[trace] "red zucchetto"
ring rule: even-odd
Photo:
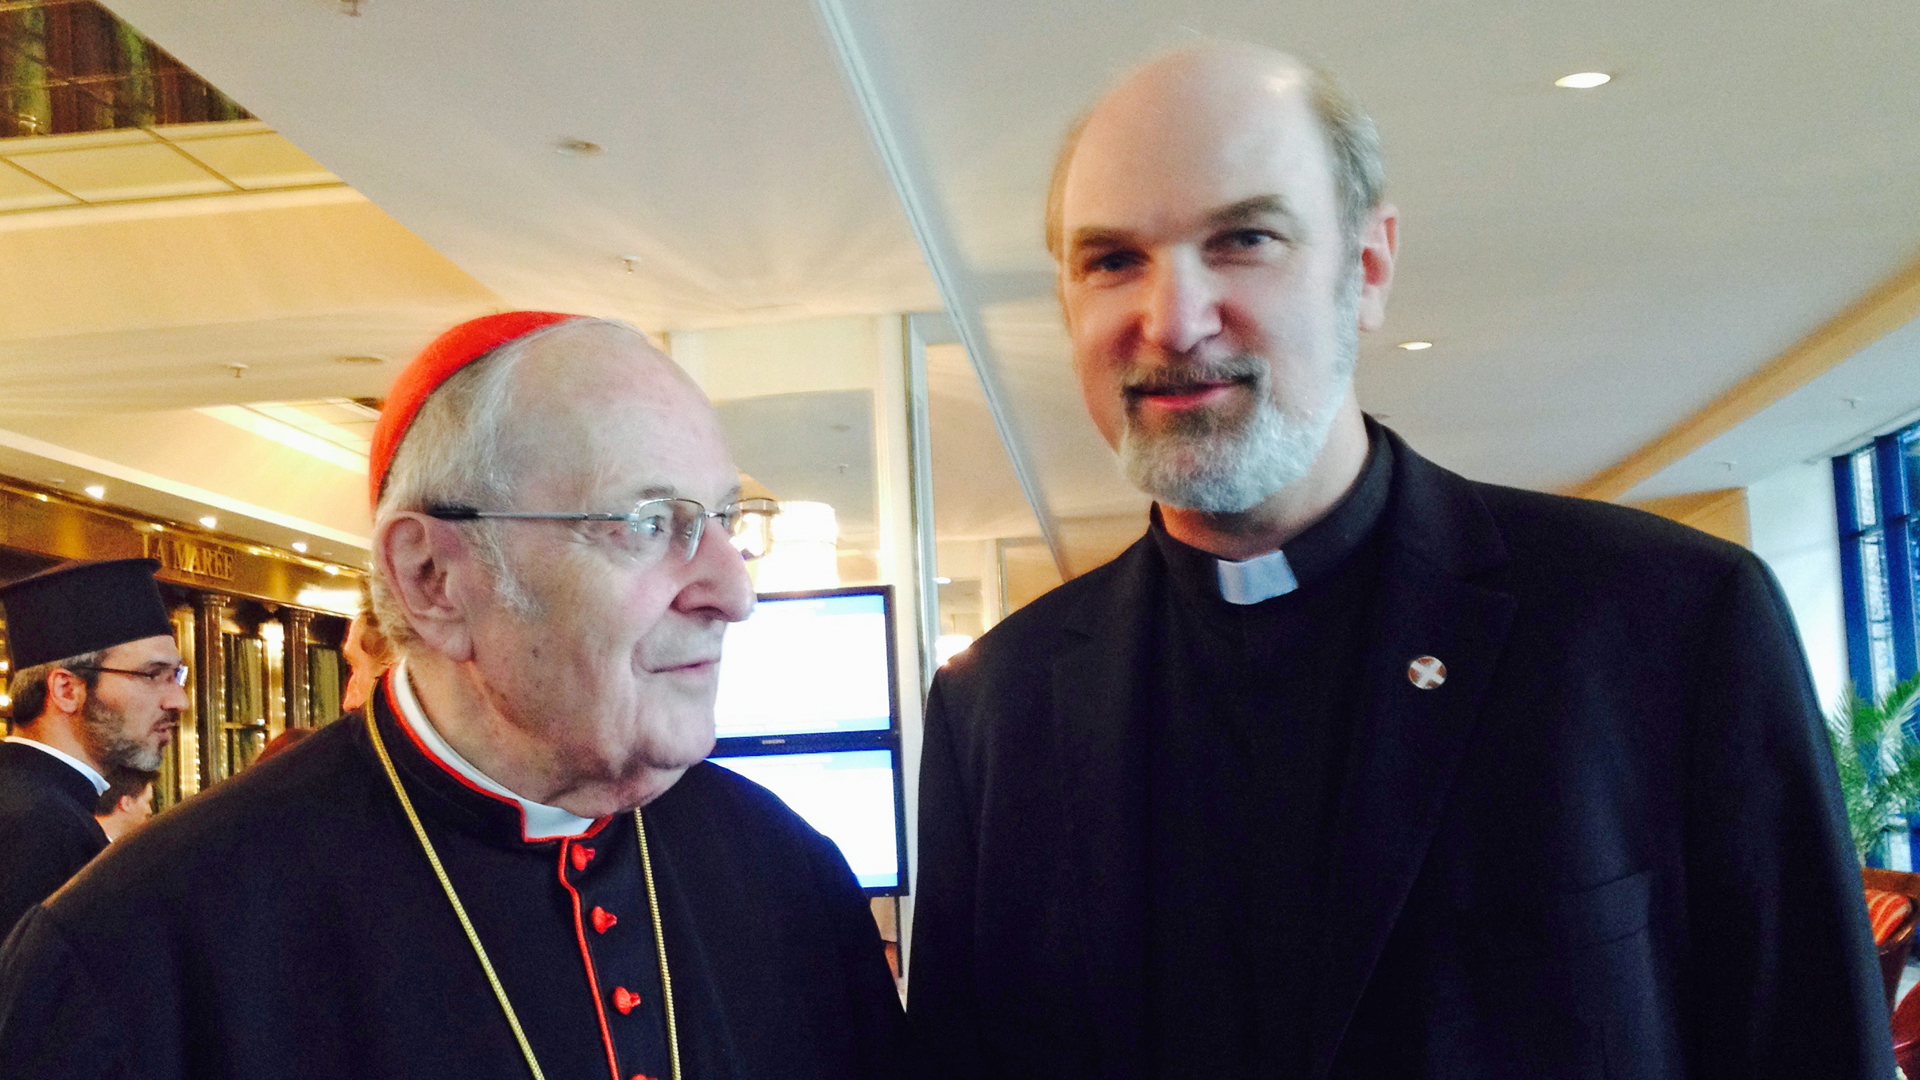
[[[430,395],[454,373],[500,347],[540,329],[584,316],[540,311],[516,311],[484,316],[464,322],[442,333],[400,372],[391,388],[374,431],[369,454],[370,504],[376,509],[392,459],[414,419]]]

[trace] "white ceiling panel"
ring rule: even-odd
[[[459,0],[360,4],[357,18],[333,2],[113,0],[113,10],[252,111],[510,304],[626,317],[653,331],[829,314],[901,311],[938,306],[936,295],[811,8],[800,0],[771,3],[736,0],[694,5],[597,0],[555,5]],[[597,154],[562,153],[564,139],[595,143]]]

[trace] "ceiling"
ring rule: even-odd
[[[728,0],[699,5],[583,0],[560,7],[476,0],[361,0],[356,17],[334,0],[112,0],[110,7],[248,109],[298,154],[309,179],[270,192],[185,138],[167,140],[229,189],[195,198],[0,214],[0,276],[63,268],[0,310],[0,426],[52,444],[73,404],[127,413],[378,395],[391,369],[339,365],[339,355],[408,355],[443,325],[503,305],[595,311],[662,332],[949,307],[968,350],[932,362],[940,529],[967,536],[1051,526],[1076,571],[1143,519],[1072,388],[1038,223],[1056,140],[1071,118],[1119,72],[1154,50],[1217,34],[1289,46],[1336,69],[1380,122],[1404,246],[1386,330],[1362,343],[1360,398],[1439,462],[1487,480],[1566,490],[1656,439],[1920,258],[1920,9],[1905,0],[1791,0],[1766,6],[1624,2],[1179,2]],[[1748,421],[1640,485],[1633,497],[1729,485],[1823,452],[1920,409],[1920,330],[1895,331]],[[1556,90],[1555,76],[1595,68],[1616,76],[1598,91]],[[1409,337],[1437,343],[1419,354],[1391,347]]]

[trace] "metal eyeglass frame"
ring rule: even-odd
[[[184,687],[189,679],[190,666],[183,662],[162,669],[150,671],[146,670],[117,668],[94,665],[63,665],[67,669],[119,674],[137,677],[155,685],[159,685],[166,681],[171,681],[175,686]]]
[[[734,537],[733,524],[751,515],[771,517],[779,512],[779,503],[773,499],[753,498],[739,500],[718,511],[709,510],[697,500],[674,497],[658,497],[641,500],[627,513],[582,512],[492,511],[463,506],[442,506],[429,508],[423,512],[435,519],[451,521],[495,520],[528,520],[574,522],[626,522],[631,530],[637,530],[647,507],[662,505],[692,507],[693,514],[684,547],[683,562],[691,562],[699,548],[707,519],[720,521],[727,536]],[[753,560],[765,555],[764,551],[751,552],[737,548],[744,559]],[[669,551],[677,537],[669,537]]]

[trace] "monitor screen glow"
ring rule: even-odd
[[[875,592],[843,595],[762,599],[747,620],[728,629],[723,646],[715,711],[717,738],[774,737],[810,733],[884,731],[892,729],[892,694],[885,596]]]
[[[712,758],[713,763],[726,767],[769,789],[812,826],[837,844],[864,889],[895,889],[900,883],[893,752],[883,749]]]

